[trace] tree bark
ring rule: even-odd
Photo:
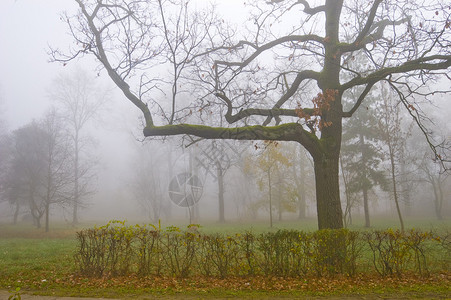
[[[316,187],[317,204],[318,226],[319,229],[327,229],[325,228],[334,229],[343,228],[342,212],[339,194],[339,186],[338,169],[339,161],[338,156],[334,157],[327,157],[323,156],[319,158],[314,158],[314,164]]]

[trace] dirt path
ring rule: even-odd
[[[149,300],[153,299],[164,300],[196,300],[200,299],[213,300],[229,300],[233,297],[229,297],[199,296],[174,295],[168,296],[143,295],[138,297],[124,297],[115,299],[122,299]],[[393,299],[412,299],[407,295],[398,296],[394,295],[373,295],[358,296],[352,297],[353,296],[343,297],[302,297],[302,299],[313,300],[370,300]],[[94,298],[72,297],[42,296],[21,293],[21,300],[116,300],[109,298]],[[268,297],[260,297],[256,298],[232,298],[235,299],[248,299],[271,300],[290,300],[301,299],[298,297],[285,297],[287,296],[276,297],[272,296]],[[448,297],[433,295],[423,296],[425,297],[413,297],[416,299],[448,299]],[[0,300],[8,300],[8,296],[13,295],[7,291],[0,291]]]
[[[108,300],[105,298],[88,298],[70,297],[66,297],[46,296],[41,296],[31,295],[20,293],[21,299],[22,300],[103,300]],[[6,291],[0,291],[0,299],[3,300],[7,300],[9,296],[13,295],[12,294]]]
[[[133,297],[132,299],[149,300],[153,299],[164,300],[193,300],[197,299],[220,300],[229,300],[233,298],[227,297],[222,298],[210,296],[205,297],[199,296],[186,296],[182,295],[166,296],[158,296],[146,295],[148,296]],[[30,295],[21,293],[21,300],[115,300],[110,298],[93,298],[71,297],[44,296]],[[340,298],[334,297],[309,298],[307,297],[302,299],[323,299],[333,300],[344,299],[348,300],[361,299],[383,299],[385,298],[373,297],[365,297],[358,298],[350,297],[344,297]],[[300,298],[288,297],[266,297],[262,298],[260,297],[257,299],[266,300],[277,300],[275,299],[290,300],[298,299]],[[0,300],[7,300],[11,293],[4,291],[0,291]],[[122,299],[129,299],[131,298],[119,298]],[[253,299],[251,298],[243,298],[246,299]],[[238,297],[233,299],[239,299]]]

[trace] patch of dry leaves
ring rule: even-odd
[[[445,273],[433,274],[428,277],[408,276],[400,277],[386,277],[363,275],[355,277],[338,276],[331,278],[288,278],[256,276],[250,277],[230,277],[223,279],[211,277],[202,277],[198,276],[190,278],[160,277],[159,276],[139,277],[134,275],[108,278],[89,278],[73,275],[61,278],[55,278],[43,281],[37,280],[28,284],[38,288],[43,288],[47,285],[53,283],[82,289],[87,288],[150,290],[167,290],[175,292],[191,291],[198,292],[206,292],[210,290],[251,291],[260,291],[313,292],[319,294],[339,293],[351,293],[355,291],[377,291],[393,289],[410,289],[421,290],[421,286],[451,286],[451,273]]]

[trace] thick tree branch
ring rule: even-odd
[[[145,137],[175,135],[186,134],[208,139],[224,139],[247,140],[267,140],[290,141],[296,141],[302,144],[311,154],[318,153],[320,145],[318,138],[313,134],[303,129],[302,125],[295,123],[289,123],[276,126],[249,126],[232,128],[214,127],[201,125],[183,124],[159,126],[146,126],[143,131]]]

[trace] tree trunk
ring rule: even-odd
[[[305,192],[301,192],[300,195],[299,207],[298,208],[299,210],[298,215],[298,219],[302,220],[306,218],[306,211],[305,196]]]
[[[431,181],[432,183],[434,194],[434,203],[435,213],[438,220],[441,220],[442,218],[441,210],[443,201],[443,193],[441,187],[440,177],[436,179],[437,178],[432,177]]]
[[[74,161],[74,185],[73,214],[73,218],[72,223],[73,225],[77,225],[79,221],[78,220],[78,204],[80,199],[79,190],[79,151],[80,153],[79,147],[78,134],[78,130],[76,130],[74,142],[75,143],[75,147],[74,154],[75,154]]]
[[[225,222],[224,193],[224,173],[221,166],[219,162],[217,160],[216,165],[217,170],[218,190],[219,212],[219,220],[220,224]]]
[[[303,220],[301,219],[305,219],[306,215],[306,202],[305,197],[306,199],[304,176],[303,171],[304,173],[304,162],[302,158],[300,159],[299,165],[300,171],[298,175],[297,172],[296,164],[293,163],[292,166],[293,178],[295,178],[296,187],[298,195],[298,219]]]
[[[348,188],[348,184],[346,176],[344,170],[342,159],[340,159],[340,166],[342,173],[343,182],[345,191],[346,203],[346,205],[343,220],[344,218],[344,224],[346,228],[348,225],[352,225],[352,217],[351,210],[352,206],[350,193]]]
[[[50,206],[48,201],[45,206],[45,232],[49,232],[49,210]]]
[[[394,199],[397,211],[397,212],[401,227],[401,231],[404,232],[404,223],[401,212],[399,203],[397,187],[396,178],[396,174],[394,158],[394,152],[390,143],[389,144],[389,151],[391,167],[391,174],[393,190]]]
[[[282,221],[282,212],[283,208],[282,201],[282,181],[279,168],[277,168],[278,185],[277,189],[278,205],[278,220],[279,222]]]
[[[273,225],[272,210],[272,199],[271,176],[271,172],[269,168],[267,174],[268,175],[268,179],[269,197],[269,205],[270,223],[270,224],[271,229]]]
[[[436,215],[439,220],[441,220],[443,219],[442,214],[443,198],[443,194],[440,178],[438,179],[438,183],[439,197],[436,206]]]
[[[365,221],[365,227],[369,228],[370,226],[369,208],[368,199],[368,191],[366,187],[364,186],[362,190],[363,194],[364,209]]]
[[[316,186],[318,225],[319,229],[332,229],[343,228],[342,210],[341,208],[339,186],[339,157],[341,144],[342,130],[342,96],[338,89],[340,85],[340,73],[341,55],[337,47],[339,43],[339,27],[341,10],[343,5],[343,0],[327,0],[325,4],[325,12],[326,18],[325,25],[327,41],[325,48],[324,66],[322,72],[322,76],[318,83],[324,97],[323,101],[332,94],[333,100],[328,102],[329,108],[325,108],[321,110],[321,129],[320,147],[313,152],[309,152],[313,155]]]
[[[20,210],[20,206],[17,200],[16,201],[16,205],[13,218],[13,225],[16,225],[17,223],[19,212]]]
[[[318,226],[319,229],[334,229],[343,228],[342,212],[339,194],[339,180],[338,176],[339,168],[338,169],[339,162],[338,155],[335,157],[327,157],[324,155],[318,158],[314,158],[314,164],[316,187],[317,204]]]
[[[365,141],[364,137],[362,133],[360,133],[359,136],[359,144],[361,153],[362,165],[362,177],[361,179],[363,183],[362,188],[363,197],[364,209],[365,223],[365,227],[368,228],[370,227],[369,206],[368,201],[367,173],[366,166],[367,158],[365,146]]]
[[[42,215],[34,218],[35,222],[37,228],[40,229],[42,227],[41,224],[41,219]]]

